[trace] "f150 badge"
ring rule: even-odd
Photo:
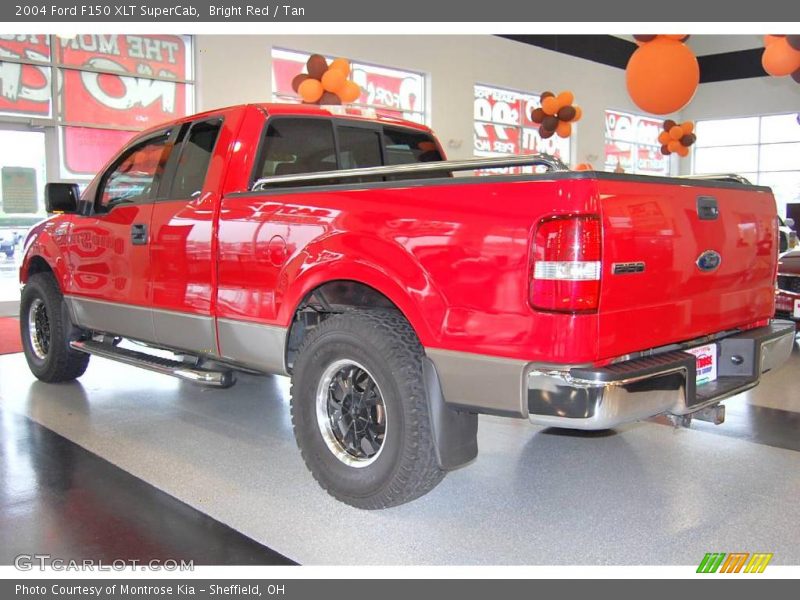
[[[718,252],[711,250],[707,250],[700,255],[696,261],[697,267],[702,271],[708,272],[716,270],[720,266],[722,258]]]

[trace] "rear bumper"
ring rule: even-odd
[[[757,385],[762,374],[783,364],[791,354],[795,338],[795,324],[776,320],[768,326],[744,332],[718,341],[718,380],[699,387],[695,386],[695,356],[679,351],[623,362],[601,368],[574,368],[564,372],[551,373],[534,370],[528,373],[528,409],[530,421],[541,425],[585,429],[602,429],[664,413],[682,415],[692,413]]]
[[[494,358],[480,362],[437,351],[427,351],[436,366],[447,404],[462,410],[526,417],[538,425],[589,430],[603,429],[665,413],[677,415],[690,414],[757,385],[762,374],[783,364],[791,355],[795,338],[795,323],[774,320],[770,325],[717,340],[718,379],[697,388],[695,356],[686,352],[674,351],[597,368],[590,367],[552,368]]]

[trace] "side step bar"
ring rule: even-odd
[[[109,344],[90,340],[80,340],[69,343],[73,349],[86,353],[163,374],[169,375],[198,384],[211,387],[226,388],[231,386],[235,383],[233,371],[227,370],[216,370],[193,367],[182,362],[114,346]]]

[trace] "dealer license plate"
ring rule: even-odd
[[[717,380],[717,344],[709,344],[689,349],[686,351],[696,356],[696,383],[698,386]]]
[[[794,301],[793,317],[797,319],[800,319],[800,299],[798,299]]]

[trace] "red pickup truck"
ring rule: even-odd
[[[212,386],[231,386],[235,372],[291,375],[291,411],[298,446],[315,479],[336,498],[360,508],[380,508],[404,503],[429,491],[450,471],[476,457],[478,413],[529,419],[545,426],[598,430],[664,413],[684,423],[692,417],[722,421],[720,400],[756,385],[763,373],[787,360],[794,343],[794,325],[773,320],[778,249],[776,209],[770,190],[727,179],[675,179],[572,171],[547,156],[447,161],[430,130],[414,123],[356,116],[312,106],[262,104],[233,107],[188,117],[140,134],[124,148],[80,195],[73,184],[48,184],[45,199],[53,216],[28,235],[22,271],[21,331],[28,364],[38,378],[49,383],[77,378],[94,354]],[[471,170],[538,164],[545,172],[467,176]],[[173,351],[172,360],[148,348]]]

